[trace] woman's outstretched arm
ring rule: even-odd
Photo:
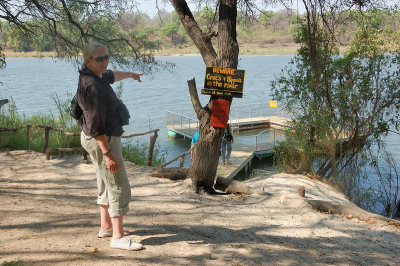
[[[139,81],[137,82],[141,82],[140,76],[141,77],[144,73],[126,72],[127,71],[113,70],[112,70],[114,74],[114,82],[115,82],[128,78],[134,78],[132,79]]]

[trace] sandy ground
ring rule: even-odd
[[[137,166],[131,163],[127,164],[132,190],[131,210],[125,218],[126,229],[131,231],[131,238],[145,245],[145,249],[141,251],[113,250],[109,248],[109,239],[97,239],[99,225],[99,211],[96,205],[96,191],[93,165],[81,163],[81,157],[56,158],[46,162],[44,154],[28,151],[2,151],[0,157],[0,263],[11,262],[15,265],[216,265],[324,265],[328,264],[351,265],[400,265],[399,253],[400,247],[400,229],[381,221],[366,222],[341,216],[322,213],[314,210],[297,193],[298,185],[305,185],[308,198],[321,199],[350,204],[343,196],[328,186],[299,175],[278,174],[270,177],[258,177],[246,183],[255,188],[262,186],[274,196],[242,196],[228,195],[220,196],[198,195],[192,192],[189,181],[173,181],[150,177],[149,168]],[[99,252],[92,252],[95,247]]]

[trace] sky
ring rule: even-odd
[[[157,15],[156,2],[156,0],[143,0],[141,1],[136,1],[139,10],[147,14],[151,17],[153,17]],[[165,9],[166,11],[171,12],[174,10],[172,4],[168,1],[158,0],[158,6],[160,10]],[[262,10],[264,9],[267,10],[271,10],[278,11],[284,9],[284,7],[280,6],[274,7],[270,6],[266,7],[261,4],[263,0],[259,0],[255,2],[259,4],[256,5]],[[297,2],[294,0],[294,4],[291,8],[297,10]],[[300,10],[300,8],[303,8],[299,0],[299,10],[300,14],[301,13],[305,11]],[[195,10],[195,6],[189,4],[189,7],[193,10],[191,11]]]
[[[158,12],[156,8],[156,0],[143,0],[141,1],[137,1],[137,5],[139,10],[147,14],[151,17],[153,17],[157,15],[158,13],[156,12]],[[158,6],[160,10],[164,9],[169,12],[173,11],[173,7],[171,3],[170,2],[158,1]]]
[[[140,1],[136,1],[139,10],[147,14],[151,17],[157,16],[158,12],[156,8],[156,4],[157,0],[144,0]],[[262,4],[263,0],[255,0],[256,3],[260,10],[268,10],[279,11],[285,8],[282,6],[265,6]],[[305,12],[305,9],[301,0],[292,0],[293,4],[290,8],[297,11],[301,14]],[[158,0],[158,4],[160,9],[164,9],[169,12],[171,12],[174,10],[172,5],[169,1],[163,0]],[[384,0],[382,1],[391,6],[396,5],[394,4],[399,4],[399,0]],[[195,6],[189,4],[189,6],[194,12]]]

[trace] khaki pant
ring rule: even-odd
[[[111,217],[116,217],[125,215],[129,210],[129,205],[131,198],[131,190],[122,155],[121,141],[121,137],[107,136],[107,139],[111,148],[113,156],[114,156],[118,164],[119,169],[117,173],[111,173],[107,168],[106,161],[99,146],[95,138],[87,136],[81,131],[81,143],[83,147],[89,154],[96,171],[98,194],[97,204],[104,205],[110,205],[108,210]]]

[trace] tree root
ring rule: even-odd
[[[364,221],[368,223],[373,223],[377,220],[384,221],[399,228],[400,228],[400,221],[389,218],[376,214],[371,213],[360,208],[356,207],[333,203],[331,202],[319,200],[307,200],[313,209],[323,212],[333,214],[337,214],[342,215],[350,219],[352,218],[356,218],[360,220]]]
[[[241,182],[221,177],[217,177],[216,182],[214,186],[215,189],[223,192],[227,194],[240,194],[249,195],[253,194],[260,195],[271,195],[271,193],[266,192],[262,190],[258,190],[251,187]],[[187,178],[189,168],[157,168],[151,172],[151,176],[170,179],[171,180],[183,180]],[[218,194],[220,195],[221,193],[214,191],[205,191],[212,195]]]

